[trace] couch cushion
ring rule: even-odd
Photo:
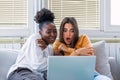
[[[109,57],[109,61],[111,70],[114,80],[119,80],[120,78],[119,74],[118,67],[115,57]]]
[[[96,71],[103,75],[110,77],[112,79],[113,79],[112,74],[111,76],[110,65],[108,61],[108,56],[106,54],[105,45],[105,41],[101,41],[93,43],[93,48],[95,49],[96,61]]]
[[[6,77],[9,69],[12,64],[14,64],[17,56],[18,52],[17,50],[12,50],[4,49],[0,49],[0,80],[6,80]]]

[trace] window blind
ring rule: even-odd
[[[28,15],[27,12],[28,14],[28,0],[0,0],[0,26],[3,25],[10,25],[8,26],[13,25],[27,25],[28,19],[27,21],[28,17],[27,19]]]
[[[80,28],[89,29],[87,28],[91,29],[90,28],[94,29],[93,28],[95,29],[100,27],[100,8],[99,10],[100,5],[100,1],[98,0],[49,0],[48,2],[49,6],[48,4],[50,10],[54,12],[55,16],[56,17],[55,22],[58,28],[60,25],[60,23],[63,18],[67,16],[68,18],[68,16],[75,17],[78,23],[78,25]]]

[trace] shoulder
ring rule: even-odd
[[[79,36],[78,40],[82,40],[87,38],[88,40],[88,36],[85,34],[83,34]]]
[[[35,33],[33,34],[28,38],[33,38],[37,39],[41,38],[41,35],[39,33]]]
[[[84,34],[80,35],[80,37],[78,39],[78,44],[80,42],[81,43],[85,43],[83,42],[89,41],[89,39],[87,35],[85,34]]]
[[[53,44],[53,45],[57,44],[61,44],[62,43],[58,40],[56,40]]]
[[[81,38],[86,37],[88,37],[87,34],[84,34],[80,35],[79,39],[81,36]]]
[[[27,41],[31,40],[29,41],[39,39],[41,38],[40,34],[36,33],[35,33],[30,36],[29,37],[27,40],[29,40]]]
[[[82,34],[79,38],[76,45],[76,48],[83,47],[87,47],[85,46],[91,45],[91,44],[90,40],[86,34]]]
[[[53,48],[56,49],[58,48],[60,44],[61,44],[63,43],[58,40],[56,40],[53,44]]]
[[[35,33],[36,34],[33,34],[27,38],[24,45],[25,45],[28,44],[26,45],[31,44],[35,44],[35,43],[37,39],[41,38],[40,35],[39,35]]]

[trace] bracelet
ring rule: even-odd
[[[82,55],[81,54],[80,52],[79,54],[77,50],[73,51],[78,55]]]
[[[74,51],[78,56],[78,53],[75,49]]]

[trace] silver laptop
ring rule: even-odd
[[[46,79],[51,80],[94,80],[94,73],[95,65],[96,57],[94,56],[50,56],[48,59],[48,70],[47,74],[48,76],[47,75],[48,78]]]

